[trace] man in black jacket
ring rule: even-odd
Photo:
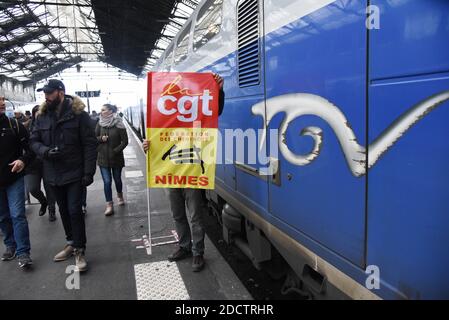
[[[80,272],[87,270],[87,264],[84,254],[86,243],[85,221],[81,206],[82,198],[82,189],[92,183],[96,167],[96,150],[97,144],[94,132],[90,124],[90,116],[84,111],[85,105],[79,98],[65,95],[65,86],[61,81],[53,79],[37,91],[44,91],[46,100],[40,107],[31,136],[31,148],[39,157],[43,158],[44,180],[51,186],[57,201],[66,235],[67,243],[63,250],[54,257],[54,261],[65,261],[74,254],[77,268]]]
[[[2,231],[6,248],[6,252],[2,256],[1,260],[6,261],[12,260],[18,255],[19,266],[23,268],[32,264],[30,256],[30,245],[28,224],[25,213],[24,168],[33,160],[34,155],[30,150],[28,144],[28,132],[22,124],[14,119],[8,118],[5,113],[6,112],[5,97],[0,95],[0,201],[0,227]]]

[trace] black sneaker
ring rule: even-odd
[[[55,209],[49,209],[49,221],[51,222],[56,221],[56,216]]]
[[[192,268],[194,272],[198,272],[202,270],[203,269],[205,264],[204,259],[202,255],[198,255],[193,257]]]
[[[32,265],[33,263],[29,255],[27,254],[23,254],[19,256],[18,257],[19,263],[19,267],[22,268],[26,268]]]
[[[2,256],[1,260],[4,261],[9,261],[13,260],[16,256],[16,249],[14,248],[7,248],[5,253]]]
[[[169,256],[168,255],[168,260],[172,262],[173,261],[178,261],[186,258],[192,255],[192,252],[189,250],[179,247],[178,250]]]
[[[43,202],[45,203],[41,203],[41,206],[39,212],[39,216],[41,216],[45,215],[47,208],[48,205],[47,202]]]

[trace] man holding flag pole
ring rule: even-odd
[[[217,142],[216,135],[218,128],[217,117],[222,113],[224,102],[223,79],[217,74],[213,74],[213,86],[200,86],[210,80],[211,74],[189,74],[149,73],[148,101],[148,140],[143,140],[143,148],[148,154],[148,187],[160,187],[167,188],[170,206],[179,238],[179,245],[176,251],[168,257],[168,261],[178,261],[193,255],[192,270],[199,273],[204,267],[204,241],[205,233],[203,225],[203,216],[206,210],[202,189],[212,189],[215,171],[215,158],[212,164],[203,161],[201,151],[207,147],[215,148]],[[158,84],[169,78],[171,82],[158,90]],[[201,115],[198,116],[199,103],[201,103]],[[186,209],[190,215],[190,226],[188,219]],[[190,120],[195,123],[188,127]],[[199,134],[201,139],[195,138]]]

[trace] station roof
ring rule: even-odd
[[[43,0],[33,1],[1,0],[0,5],[0,74],[21,81],[37,82],[83,61],[102,61],[138,76],[150,69],[199,3],[194,0],[67,0]]]
[[[147,59],[150,55],[167,22],[173,22],[176,17],[172,12],[177,0],[155,0],[151,1],[143,0],[130,1],[114,0],[92,0],[92,7],[93,7],[105,54],[104,61],[137,75],[141,73],[146,64]],[[181,17],[182,20],[187,17]]]

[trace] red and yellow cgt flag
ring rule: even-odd
[[[184,73],[162,72],[149,72],[148,77],[147,127],[147,136],[150,142],[150,151],[147,156],[147,175],[148,187],[165,188],[191,188],[214,189],[218,117],[218,100],[219,88],[211,73]]]

